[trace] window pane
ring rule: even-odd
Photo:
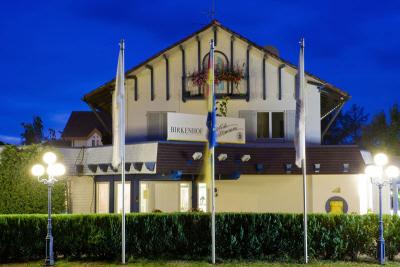
[[[189,206],[190,208],[189,201],[189,184],[185,183],[181,183],[180,186],[180,211],[183,212],[189,211]]]
[[[198,186],[198,208],[200,211],[207,212],[207,187],[205,183],[199,183]]]
[[[284,113],[282,112],[273,112],[272,115],[272,138],[284,138]]]
[[[109,184],[108,182],[106,183],[96,183],[96,208],[96,212],[99,213],[108,213],[109,211]]]
[[[269,138],[269,113],[267,112],[258,112],[257,115],[257,138]]]
[[[117,183],[116,190],[117,202],[116,209],[117,213],[122,213],[122,183]],[[130,183],[125,182],[125,195],[124,199],[125,203],[125,211],[126,213],[130,212]]]

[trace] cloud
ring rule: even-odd
[[[0,134],[0,141],[5,142],[3,143],[16,144],[20,144],[21,142],[21,138],[19,137],[3,135]]]

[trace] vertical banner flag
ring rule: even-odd
[[[294,140],[296,153],[296,165],[300,168],[302,168],[303,180],[303,225],[304,233],[303,231],[304,254],[304,262],[308,264],[308,242],[307,235],[308,237],[307,216],[307,191],[306,154],[305,123],[305,114],[306,110],[305,95],[305,83],[304,60],[304,39],[302,38],[300,42],[299,67],[298,65],[298,79],[297,83],[295,97],[296,95],[296,126],[295,124],[296,131]]]
[[[121,40],[120,45],[120,50],[118,60],[117,71],[115,83],[115,89],[112,96],[112,115],[113,137],[113,146],[112,165],[115,170],[120,166],[121,170],[122,192],[122,233],[121,231],[122,239],[122,263],[125,264],[125,84],[124,61],[124,53],[125,45],[123,40]]]
[[[207,105],[208,113],[207,117],[208,137],[208,147],[206,155],[208,157],[204,160],[208,161],[209,167],[205,169],[210,171],[209,175],[206,172],[206,176],[211,175],[211,225],[212,253],[211,257],[213,265],[215,262],[215,199],[215,154],[214,152],[216,144],[217,137],[216,130],[216,117],[215,98],[214,67],[214,40],[210,40],[210,50],[208,64],[208,86],[206,94],[207,100]]]
[[[296,150],[296,162],[297,167],[302,168],[302,161],[305,156],[305,114],[304,91],[305,82],[304,71],[304,39],[302,39],[300,44],[301,44],[300,50],[298,71],[298,75],[297,79],[295,96],[296,98],[296,108],[295,131],[296,129],[294,141]]]

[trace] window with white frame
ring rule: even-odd
[[[96,212],[99,213],[109,213],[109,189],[110,187],[109,182],[100,182],[96,183]]]
[[[284,126],[284,112],[257,112],[257,139],[281,139],[285,137]]]
[[[131,189],[130,182],[125,182],[125,187],[124,198],[123,198],[122,193],[122,182],[116,182],[115,185],[115,197],[116,195],[115,209],[117,213],[122,213],[122,199],[125,199],[124,200],[125,204],[124,209],[125,207],[125,212],[128,213],[130,212],[130,193]]]

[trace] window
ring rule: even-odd
[[[229,66],[229,62],[227,57],[223,52],[215,50],[214,55],[214,66],[215,70],[222,70],[228,67]],[[215,93],[218,94],[227,94],[228,90],[227,89],[228,85],[226,81],[222,81],[216,85],[215,88]],[[208,70],[208,67],[209,53],[204,56],[203,61],[203,70]]]
[[[115,187],[117,199],[116,204],[116,212],[118,213],[122,213],[122,201],[123,197],[122,196],[122,184],[121,182],[117,182]],[[125,204],[125,212],[130,212],[130,191],[131,187],[129,182],[125,182],[125,194],[124,198]]]
[[[267,139],[272,138],[277,139],[284,138],[285,135],[284,130],[284,113],[282,112],[257,112],[257,138],[260,139]]]
[[[147,121],[148,139],[151,140],[165,140],[167,137],[167,112],[159,111],[161,112],[148,112],[147,115]]]
[[[107,182],[103,182],[99,183],[96,183],[96,212],[99,213],[108,213],[109,211],[109,183]]]
[[[200,211],[207,212],[207,188],[206,183],[199,183],[198,186],[198,208]]]
[[[90,141],[92,141],[92,144],[91,144],[93,148],[95,146],[95,142],[94,138]]]
[[[190,201],[189,183],[181,183],[180,186],[180,210],[181,212],[185,212],[189,211],[190,205],[189,201]]]
[[[272,112],[272,138],[284,138],[284,113],[282,112]]]
[[[257,115],[257,138],[268,138],[270,137],[269,132],[269,112],[258,112]]]

